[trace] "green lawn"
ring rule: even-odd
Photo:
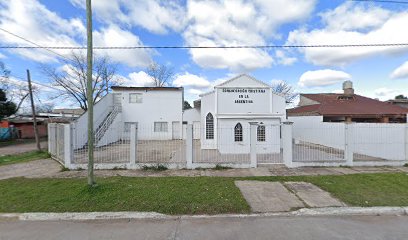
[[[196,214],[241,213],[249,212],[249,207],[232,180],[227,178],[212,178],[208,177],[192,178],[171,177],[159,178],[144,178],[113,177],[97,179],[99,186],[93,189],[87,188],[85,179],[30,179],[18,178],[0,181],[0,212],[42,212],[91,211],[152,211],[170,214]]]
[[[383,173],[381,174],[362,174],[335,176],[268,177],[233,178],[215,177],[176,177],[144,178],[121,177],[97,178],[98,187],[91,189],[86,186],[86,179],[31,179],[17,178],[0,181],[0,212],[57,212],[100,211],[151,211],[169,214],[208,214],[231,213],[246,213],[251,210],[234,184],[235,180],[241,179],[272,181],[305,181],[310,182],[328,191],[334,196],[352,206],[408,206],[408,175],[403,173]]]
[[[48,153],[43,151],[32,151],[30,152],[23,153],[19,154],[11,155],[0,156],[0,166],[3,165],[12,164],[22,162],[33,161],[31,160],[45,159],[50,157]]]

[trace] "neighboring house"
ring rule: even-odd
[[[78,116],[84,113],[84,110],[80,108],[71,108],[73,109],[67,108],[60,108],[58,109],[53,109],[52,113],[59,114],[61,114],[65,116],[71,116],[73,117]]]
[[[257,128],[257,138],[260,152],[269,153],[280,152],[280,123],[286,119],[285,106],[285,101],[284,97],[273,93],[271,86],[250,76],[243,74],[229,80],[214,87],[213,91],[200,95],[201,99],[194,102],[194,108],[185,111],[183,118],[184,123],[193,124],[194,139],[201,139],[201,149],[218,149],[220,153],[249,153],[250,145],[250,123],[252,122],[261,124]]]
[[[407,122],[408,109],[359,95],[354,93],[353,85],[351,81],[347,81],[343,83],[344,93],[339,94],[331,93],[309,94],[300,94],[300,101],[297,107],[287,110],[287,114],[289,117],[300,116],[322,116],[324,122],[362,122],[385,123],[403,123]]]
[[[408,99],[394,99],[386,101],[387,103],[398,106],[405,108],[408,108]]]
[[[182,133],[183,87],[136,87],[112,86],[112,92],[103,97],[94,107],[94,121],[95,141],[97,146],[100,146],[116,142],[120,140],[129,140],[131,128],[131,124],[137,127],[137,136],[139,140],[161,140],[182,139]],[[74,123],[74,144],[76,149],[81,148],[87,145],[87,126],[88,112],[84,112]]]
[[[35,138],[34,128],[33,121],[32,117],[22,116],[13,116],[15,117],[10,117],[3,120],[0,124],[2,128],[16,129],[17,136],[15,137],[23,139],[28,139]],[[46,137],[47,135],[47,119],[45,118],[37,118],[37,125],[40,138],[41,137]]]
[[[11,136],[11,138],[19,138],[26,139],[35,138],[34,130],[33,119],[31,114],[22,114],[20,115],[13,115],[6,118],[0,121],[0,128],[5,129],[9,129],[6,131],[10,132],[12,130],[14,136]],[[79,117],[79,115],[68,115],[52,113],[37,113],[36,116],[37,124],[39,132],[39,137],[46,137],[48,133],[47,124],[50,123],[69,123]],[[5,132],[6,130],[1,130]]]

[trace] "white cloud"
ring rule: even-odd
[[[381,97],[382,97],[392,94],[394,94],[398,91],[396,90],[387,88],[383,87],[384,88],[379,88],[375,90],[374,91],[375,95]]]
[[[1,53],[0,53],[0,59],[3,59],[7,57],[3,54]]]
[[[287,52],[281,50],[277,50],[275,53],[276,57],[278,63],[283,65],[286,66],[293,65],[297,60],[297,58],[293,57],[291,57],[287,56]]]
[[[81,46],[85,41],[86,29],[83,22],[77,18],[64,19],[54,12],[49,10],[37,0],[16,0],[10,1],[4,0],[0,0],[0,27],[20,36],[24,37],[41,46]],[[118,25],[112,24],[108,26],[94,31],[94,46],[142,46],[143,44],[138,37],[131,32],[121,29]],[[139,66],[143,67],[148,65],[151,61],[150,54],[152,52],[145,50],[116,50],[112,51],[106,50],[98,50],[97,54],[109,55],[113,61],[125,64],[132,67]],[[11,51],[22,56],[38,62],[44,63],[57,61],[57,56],[54,54],[42,49],[19,49]],[[31,46],[31,44],[4,32],[0,32],[0,43],[14,45]],[[71,54],[71,50],[52,50],[67,57]],[[78,3],[85,1],[74,1]]]
[[[185,8],[179,4],[179,1],[155,0],[135,0],[131,1],[125,0],[99,0],[93,2],[93,8],[97,19],[109,24],[118,24],[132,26],[139,26],[144,28],[153,33],[162,34],[166,33],[170,30],[179,31],[183,29],[185,25]],[[70,0],[75,7],[85,8],[85,1],[81,0]]]
[[[102,29],[98,31],[94,31],[94,45],[97,46],[143,46],[143,44],[140,40],[138,36],[134,35],[132,32],[124,30],[119,27],[115,25],[111,25],[106,28],[102,28]],[[132,67],[140,66],[145,67],[152,61],[149,54],[150,52],[146,50],[140,49],[136,50],[98,50],[97,54],[98,53],[107,55],[111,57],[113,61],[125,64]]]
[[[319,87],[328,86],[340,83],[346,80],[350,80],[351,79],[351,75],[342,71],[338,71],[329,69],[323,69],[325,70],[308,71],[302,74],[299,80],[298,85],[302,87]]]
[[[186,73],[177,75],[175,79],[172,84],[175,86],[180,87],[188,87],[203,88],[207,88],[210,86],[210,82],[204,78],[187,72]]]
[[[187,45],[193,46],[218,46],[259,45],[266,44],[268,39],[280,37],[276,34],[276,30],[283,24],[300,20],[306,18],[312,11],[316,1],[304,0],[278,0],[272,1],[266,0],[246,1],[242,0],[230,1],[202,1],[190,0],[187,4],[187,10],[189,25],[183,35]],[[256,49],[214,49],[210,50],[196,49],[190,49],[193,61],[202,67],[209,68],[226,68],[236,71],[243,71],[250,70],[262,67],[270,67],[274,61],[267,51]]]
[[[408,78],[408,61],[407,61],[393,71],[390,76],[393,80],[394,79]]]
[[[76,39],[83,37],[85,27],[80,20],[75,18],[68,19],[64,19],[48,9],[38,1],[34,0],[15,0],[11,1],[5,0],[0,0],[0,27],[20,36],[24,37],[43,46],[78,46]],[[44,50],[28,50],[20,49],[11,51],[25,57],[40,62],[56,61],[56,56]],[[0,42],[5,44],[16,45],[30,45],[29,43],[4,32],[0,32]],[[67,54],[70,50],[54,50],[61,54]]]
[[[364,30],[381,26],[389,17],[391,15],[390,11],[384,9],[374,5],[357,4],[350,2],[346,2],[333,10],[327,11],[321,14],[322,20],[330,30]]]
[[[196,89],[189,89],[189,91],[188,92],[193,95],[197,95],[197,96],[204,93],[204,91]]]
[[[408,33],[405,28],[408,24],[408,12],[390,12],[377,7],[372,6],[363,8],[360,4],[347,3],[331,11],[322,14],[323,20],[326,24],[323,28],[310,30],[302,29],[295,30],[289,33],[287,44],[302,45],[335,44],[359,44],[382,43],[396,43],[405,42],[408,37]],[[408,47],[352,47],[348,48],[308,48],[298,50],[304,53],[306,60],[316,65],[333,66],[341,66],[362,58],[380,54],[398,54],[408,52]]]
[[[405,94],[403,90],[399,89],[394,89],[386,87],[382,87],[374,90],[374,94],[375,98],[377,98],[383,101],[391,99],[394,99],[396,95]]]
[[[129,74],[128,78],[122,78],[122,82],[124,86],[146,87],[153,86],[154,86],[154,83],[152,79],[147,73],[143,71],[138,71],[140,72],[133,72]]]

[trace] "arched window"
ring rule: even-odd
[[[260,124],[257,128],[257,141],[260,142],[264,142],[266,141],[265,130],[265,126],[261,125]]]
[[[214,119],[212,114],[210,113],[208,113],[206,117],[206,139],[214,139]]]
[[[235,142],[242,142],[243,140],[243,132],[242,125],[239,123],[238,122],[235,126],[234,131],[234,136]]]

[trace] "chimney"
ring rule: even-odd
[[[354,92],[353,85],[352,81],[347,80],[347,82],[346,80],[343,84],[344,95],[346,96],[350,96],[354,95]]]

